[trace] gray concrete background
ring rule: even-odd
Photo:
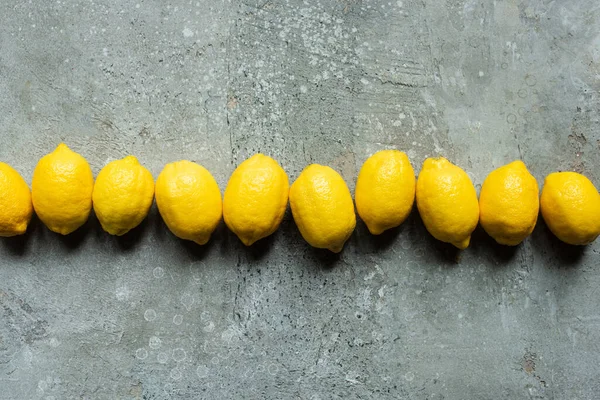
[[[29,183],[36,161],[62,140],[89,160],[95,174],[108,161],[133,153],[157,176],[165,163],[185,158],[199,162],[213,172],[222,189],[235,166],[257,150],[277,158],[293,180],[308,162],[325,163],[340,171],[353,191],[357,170],[369,154],[386,147],[407,151],[417,173],[425,156],[444,155],[467,170],[478,189],[489,170],[521,157],[542,185],[544,175],[556,170],[580,170],[600,185],[600,6],[596,1],[334,0],[257,0],[12,1],[0,1],[0,159],[16,167]],[[561,245],[540,222],[532,237],[513,251],[497,246],[478,230],[470,248],[460,254],[430,238],[415,212],[402,227],[379,238],[371,237],[361,222],[339,258],[310,248],[302,240],[289,215],[276,235],[247,250],[223,225],[205,248],[179,241],[168,232],[154,208],[146,222],[129,236],[117,240],[102,232],[95,218],[67,239],[51,233],[36,219],[26,237],[0,241],[0,399],[165,399],[169,398],[368,399],[597,399],[600,392],[599,242],[579,249]]]

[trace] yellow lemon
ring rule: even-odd
[[[556,172],[548,175],[545,180],[540,201],[541,212],[546,224],[553,234],[566,243],[574,245],[585,245],[593,242],[600,233],[600,195],[594,185],[587,177],[575,172]]]
[[[96,215],[103,229],[110,234],[119,236],[123,235],[140,224],[147,215],[152,204],[154,193],[154,181],[150,172],[138,162],[137,158],[133,156],[128,156],[122,159],[110,162],[101,170],[96,179],[93,192],[93,207]]]
[[[539,191],[536,179],[531,175],[522,161],[514,161],[491,172],[484,181],[482,186],[479,200],[480,216],[480,223],[484,230],[500,244],[514,246],[520,243],[531,234],[536,224],[539,210]]]
[[[286,173],[275,160],[262,154],[256,154],[239,165],[231,176],[225,191],[223,201],[223,213],[224,221],[231,231],[235,233],[246,246],[250,246],[258,240],[268,236],[277,230],[283,218],[288,201],[289,183]]]
[[[341,251],[345,243],[355,229],[356,219],[353,202],[349,189],[341,176],[330,167],[314,164],[305,168],[290,188],[289,198],[293,217],[304,239],[312,246],[318,248],[326,248],[336,253]]]
[[[92,194],[94,183],[91,169],[85,158],[69,149],[65,144],[61,143],[54,151],[41,158],[34,171],[32,182],[32,200],[35,211],[39,218],[50,230],[63,235],[67,235],[82,226],[87,220],[92,207]]]
[[[474,187],[466,172],[443,157],[425,159],[417,181],[416,194],[417,207],[427,230],[438,240],[452,244],[461,250],[469,246],[471,234],[477,225],[479,217],[479,211],[477,195]]]
[[[183,160],[166,165],[157,178],[155,192],[156,202],[160,213],[170,231],[176,236],[182,239],[190,240],[202,245],[207,243],[211,235],[216,228],[222,216],[222,199],[218,184],[207,169],[191,161]]]
[[[416,182],[414,171],[406,154],[397,150],[384,150],[376,153],[366,160],[359,173],[356,184],[355,197],[357,211],[371,233],[377,235],[388,229],[398,226],[408,217],[414,203]]]
[[[0,162],[0,237],[9,237],[24,234],[31,219],[33,210],[30,190],[26,182],[16,170],[6,163]]]

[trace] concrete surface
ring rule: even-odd
[[[478,187],[491,169],[521,157],[542,185],[544,175],[555,170],[581,170],[600,185],[600,6],[597,1],[327,0],[256,0],[12,1],[0,1],[0,159],[14,165],[29,182],[37,159],[63,141],[89,159],[95,174],[107,161],[133,153],[157,176],[165,163],[185,158],[200,162],[213,172],[223,190],[233,167],[257,150],[275,156],[294,179],[308,162],[327,163],[341,172],[352,190],[359,166],[370,153],[386,147],[406,150],[418,171],[425,156],[443,154],[467,170]],[[222,226],[205,248],[179,241],[169,233],[155,210],[139,229],[121,240],[105,235],[94,218],[76,234],[62,239],[35,221],[27,237],[0,241],[0,399],[339,399],[597,399],[600,388],[599,242],[578,250],[558,243],[541,222],[532,237],[513,251],[497,246],[478,230],[469,249],[459,255],[429,237],[416,214],[399,229],[380,238],[371,237],[361,222],[340,257],[310,249],[302,240],[289,215],[275,236],[247,250]]]

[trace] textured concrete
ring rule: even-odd
[[[107,161],[133,153],[157,176],[165,163],[185,158],[200,162],[214,173],[222,189],[235,165],[257,150],[278,158],[293,180],[308,162],[326,163],[340,171],[352,189],[363,159],[376,150],[395,147],[408,153],[417,171],[426,156],[443,154],[467,170],[478,188],[489,170],[520,157],[540,182],[551,170],[581,170],[600,185],[600,8],[597,1],[327,0],[264,0],[0,1],[0,159],[14,165],[29,182],[37,159],[63,141],[89,159],[95,174]],[[469,249],[460,254],[428,237],[416,213],[398,230],[374,239],[361,223],[339,258],[311,249],[302,240],[289,215],[276,235],[247,250],[223,225],[205,248],[179,241],[169,233],[154,208],[146,223],[127,237],[118,240],[103,233],[94,217],[82,230],[65,239],[51,233],[36,219],[27,237],[0,241],[0,399],[165,399],[169,398],[368,399],[596,399],[600,390],[599,242],[578,250],[560,244],[540,222],[532,237],[513,251],[497,246],[478,230]]]

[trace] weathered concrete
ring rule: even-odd
[[[600,8],[595,0],[560,2],[538,1],[331,0],[191,1],[38,0],[32,2],[0,1],[0,159],[16,167],[29,183],[36,161],[62,141],[89,159],[95,174],[109,160],[133,153],[157,176],[164,163],[184,158],[200,162],[214,173],[222,189],[235,165],[257,150],[278,158],[293,180],[308,162],[326,163],[341,172],[351,188],[364,158],[381,148],[406,150],[418,171],[425,156],[443,154],[468,171],[478,188],[489,170],[521,157],[541,183],[551,170],[581,170],[599,185]],[[275,236],[248,250],[222,226],[208,246],[202,248],[173,238],[154,209],[142,227],[120,241],[103,233],[95,219],[71,237],[60,238],[35,221],[27,237],[0,241],[0,399],[161,399],[165,398],[374,399],[594,399],[600,391],[599,242],[579,250],[559,244],[541,223],[531,238],[512,252],[497,246],[479,230],[470,248],[459,255],[429,237],[416,214],[403,227],[380,238],[371,237],[361,222],[340,258],[310,249],[302,240],[289,216]]]

